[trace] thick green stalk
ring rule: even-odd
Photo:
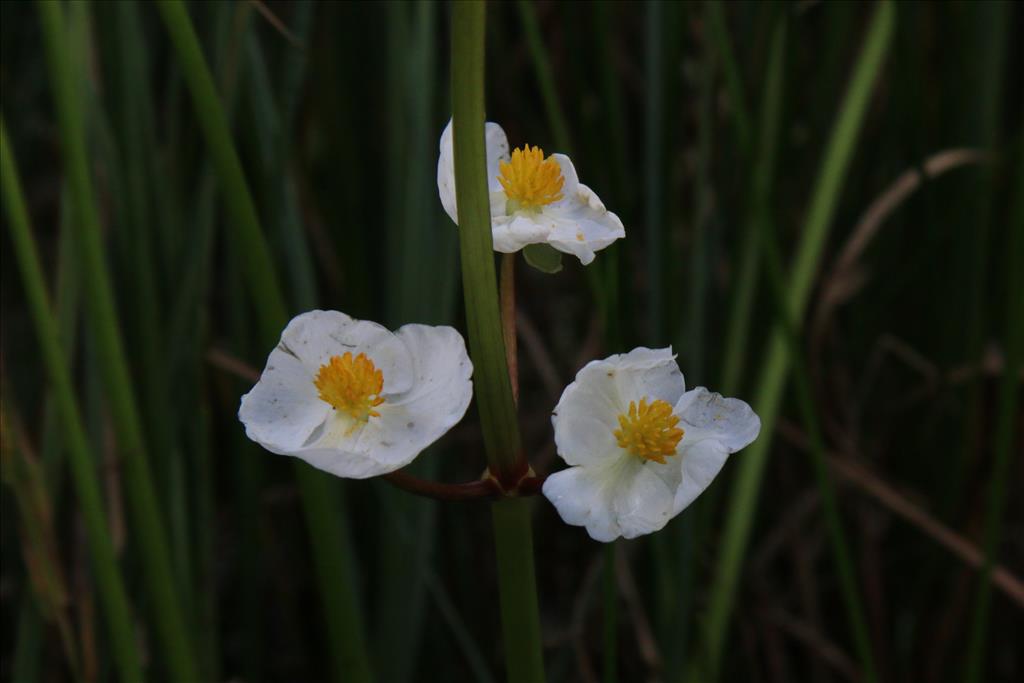
[[[716,680],[745,552],[757,504],[757,500],[790,362],[789,354],[783,330],[778,329],[773,333],[753,405],[763,421],[759,439],[738,459],[740,469],[728,508],[729,512],[721,553],[710,598],[705,646],[700,654],[706,666],[693,671],[695,679]],[[826,149],[821,170],[813,194],[787,290],[787,307],[794,319],[802,318],[825,238],[837,204],[840,190],[876,78],[881,68],[894,28],[895,10],[891,2],[883,2],[876,10]]]
[[[76,96],[61,5],[39,1],[38,6],[62,138],[64,160],[75,207],[77,240],[83,265],[88,317],[96,343],[125,471],[126,487],[138,544],[169,671],[178,680],[197,680],[193,646],[188,636],[173,573],[167,538],[150,472],[136,399],[125,357],[110,279],[106,267],[98,217],[93,198],[85,144],[83,114],[80,99]]]
[[[261,338],[267,343],[275,343],[287,321],[287,311],[279,282],[237,154],[232,144],[230,130],[210,73],[185,7],[179,0],[162,0],[158,6],[172,41],[221,184],[229,213],[234,245],[242,257],[245,278],[260,315]],[[337,679],[368,681],[372,678],[350,558],[350,540],[347,526],[340,515],[330,478],[301,463],[296,468],[306,516],[326,620],[333,665]]]
[[[528,498],[509,498],[492,504],[492,517],[497,558],[502,627],[504,636],[507,680],[511,683],[543,683],[545,679],[537,601],[537,592],[533,560],[530,502]]]
[[[452,7],[452,50],[451,55],[454,149],[463,286],[470,348],[474,364],[474,387],[490,469],[502,481],[512,483],[525,472],[526,463],[520,453],[519,434],[506,360],[499,313],[487,184],[484,139],[484,40],[485,6],[482,2],[460,2]],[[538,683],[544,680],[528,500],[508,499],[492,505],[497,555],[500,599],[508,680]]]
[[[488,460],[494,475],[513,484],[524,472],[520,451],[520,439],[506,362],[499,312],[485,162],[484,132],[484,24],[485,6],[481,1],[454,4],[452,15],[452,76],[454,153],[463,284],[469,341],[474,367],[474,391],[480,414]]]
[[[50,380],[68,451],[68,460],[89,542],[93,568],[110,634],[113,656],[120,678],[125,681],[143,681],[142,673],[127,594],[117,563],[114,548],[107,530],[100,488],[93,466],[94,462],[75,398],[69,372],[59,341],[58,327],[52,315],[43,275],[11,149],[8,142],[4,124],[0,120],[0,177],[12,241],[39,341],[39,348]]]

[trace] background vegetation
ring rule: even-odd
[[[623,220],[628,235],[585,269],[569,258],[556,276],[519,267],[520,413],[524,443],[538,472],[557,468],[548,413],[584,362],[638,346],[674,345],[689,386],[703,385],[749,400],[766,421],[760,442],[732,458],[708,492],[660,534],[605,549],[535,500],[534,539],[548,680],[1017,680],[1024,668],[1019,640],[1024,622],[1024,521],[1019,491],[1024,472],[1020,405],[1024,258],[1024,11],[1013,3],[518,3],[491,3],[487,19],[487,109],[517,144],[570,153],[582,177]],[[448,6],[429,3],[190,3],[188,9],[217,92],[204,100],[201,68],[178,4],[2,3],[0,70],[4,126],[2,278],[3,459],[2,680],[111,680],[141,671],[147,680],[501,680],[503,673],[492,534],[483,503],[439,504],[372,482],[341,482],[248,443],[234,413],[288,316],[319,306],[397,326],[410,321],[463,325],[456,231],[440,207],[435,182],[438,137],[450,115]],[[485,465],[473,408],[466,420],[412,467],[420,475],[452,482],[477,478]],[[36,334],[48,304],[22,270],[28,234],[38,249],[52,306],[49,343]],[[249,192],[230,175],[236,151]],[[218,128],[217,100],[231,128]]]

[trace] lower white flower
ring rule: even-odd
[[[542,490],[567,524],[584,526],[593,539],[607,543],[621,536],[631,538],[659,530],[686,507],[711,483],[730,453],[740,450],[758,437],[760,420],[744,401],[723,397],[702,387],[686,392],[682,375],[670,349],[641,348],[587,364],[564,391],[552,417],[558,454],[572,467],[548,476]]]
[[[485,126],[486,157],[494,250],[505,253],[513,253],[530,244],[547,243],[559,251],[575,255],[585,266],[594,260],[595,252],[625,236],[623,224],[616,214],[608,211],[594,192],[579,181],[573,164],[565,154],[553,154],[546,159],[541,148],[527,146],[513,150],[510,156],[506,134],[499,124],[487,122]],[[452,127],[450,120],[441,137],[437,177],[440,198],[445,211],[458,224],[457,214]]]
[[[462,336],[452,327],[408,324],[393,333],[375,322],[356,320],[341,312],[316,310],[299,315],[287,325],[257,384],[242,398],[239,413],[248,437],[273,453],[298,457],[318,468],[341,477],[368,478],[396,470],[409,463],[462,418],[472,398],[471,365]]]

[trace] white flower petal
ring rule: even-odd
[[[499,180],[500,172],[500,161],[510,162],[510,154],[508,140],[505,132],[499,124],[492,122],[485,122],[485,131],[486,160],[488,177],[488,186],[490,193],[503,192],[503,188]]]
[[[662,477],[653,472],[654,468],[666,466],[655,462],[640,462],[638,467],[633,468],[632,476],[620,484],[612,498],[612,508],[622,535],[626,538],[632,538],[657,531],[664,527],[675,514],[673,507],[675,489],[669,487]]]
[[[622,535],[613,511],[611,497],[617,484],[616,479],[605,472],[606,468],[582,467],[571,467],[547,476],[542,488],[543,494],[555,507],[563,521],[571,525],[586,527],[588,533],[595,541],[610,542]]]
[[[454,163],[454,158],[452,134],[452,122],[451,118],[442,133],[439,146],[439,157],[437,171],[437,181],[440,200],[445,211],[457,225],[457,212],[455,188]]]
[[[560,251],[577,256],[584,266],[593,261],[595,252],[605,248],[625,235],[623,224],[616,214],[608,211],[589,187],[579,183],[574,197],[557,210],[550,213],[556,218],[555,227],[548,239],[548,243]]]
[[[670,347],[655,349],[644,347],[638,347],[625,354],[615,354],[607,358],[604,362],[615,364],[619,367],[629,369],[646,369],[656,367],[675,360],[675,355]]]
[[[412,462],[419,454],[462,419],[472,398],[471,365],[462,336],[452,327],[417,325],[400,327],[396,335],[408,349],[413,365],[413,382],[409,391],[398,394],[385,394],[385,402],[375,408],[380,416],[373,416],[364,424],[357,423],[343,415],[335,415],[309,447],[294,454],[330,472],[351,478],[365,478],[396,470]]]
[[[341,312],[314,310],[295,317],[288,325],[282,334],[278,349],[299,359],[309,372],[311,379],[315,378],[321,366],[327,363],[331,357],[350,352],[354,356],[364,352],[384,376],[384,394],[407,391],[413,382],[412,360],[406,347],[391,331],[374,322],[354,319]]]
[[[690,446],[686,446],[687,434],[681,444],[679,453],[671,460],[680,459],[677,466],[682,470],[679,486],[675,491],[672,509],[672,516],[676,515],[691,504],[709,485],[722,468],[729,454],[728,450],[720,443],[714,440],[699,441]]]
[[[559,165],[563,182],[561,191],[562,197],[560,200],[544,207],[547,210],[557,210],[561,208],[571,206],[574,202],[578,190],[579,184],[578,176],[574,166],[567,155],[559,153],[554,153],[548,157]]]
[[[270,354],[267,365],[256,385],[241,400],[239,418],[245,426],[247,437],[273,452],[280,454],[302,447],[313,432],[322,425],[331,409],[330,405],[320,399],[307,368],[294,356],[275,348]]]
[[[564,522],[572,525],[583,526],[595,541],[609,542],[621,536],[631,538],[662,529],[673,515],[674,491],[651,470],[650,464],[628,455],[598,466],[571,467],[547,477],[541,491],[556,508]]]
[[[284,454],[298,457],[317,468],[339,477],[355,479],[364,479],[385,474],[398,468],[391,467],[371,458],[367,454],[349,452],[334,448],[308,448],[298,452]]]
[[[630,401],[638,401],[643,398],[662,400],[674,406],[685,391],[685,381],[670,348],[654,349],[639,347],[628,353],[611,356],[605,361],[610,365],[623,405],[628,406]]]
[[[467,352],[464,339],[458,331],[451,327],[408,324],[399,329],[396,335],[406,346],[413,361],[414,381],[412,389],[390,401],[392,405],[405,405],[411,409],[427,400],[435,404],[434,413],[440,408],[446,415],[445,419],[461,419],[471,399],[472,391],[471,377],[473,368]]]
[[[576,379],[566,387],[552,415],[555,440],[558,454],[570,465],[596,464],[610,457],[617,457],[621,451],[613,434],[618,427],[617,416],[625,411],[614,376],[614,368],[604,361],[593,361],[578,372]]]
[[[452,123],[450,119],[440,138],[437,177],[439,196],[446,212],[457,225],[458,222],[457,214]],[[509,149],[506,134],[498,124],[488,121],[485,125],[485,137],[488,184],[492,196],[491,206],[492,216],[497,215],[494,194],[500,192],[504,196],[498,177],[500,172],[499,167],[499,160],[509,161]],[[500,215],[505,213],[504,201],[500,203]]]
[[[577,173],[570,159],[564,154],[553,154],[552,158],[559,163],[564,181],[561,200],[545,207],[542,213],[546,224],[551,228],[546,241],[560,251],[574,255],[585,265],[593,261],[595,252],[608,246],[616,240],[625,237],[624,228],[619,218],[613,213],[609,212],[593,190],[578,181]]]
[[[710,439],[716,440],[730,453],[738,451],[751,443],[757,438],[760,428],[760,420],[747,403],[735,398],[726,398],[717,393],[713,393],[701,386],[681,396],[673,411],[681,418],[681,427],[685,430],[684,443]]]
[[[532,214],[518,213],[512,216],[496,215],[492,219],[492,233],[494,249],[502,253],[515,253],[530,244],[545,242],[554,224],[544,224],[543,219],[543,214]]]

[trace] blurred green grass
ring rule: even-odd
[[[564,526],[543,499],[533,505],[538,582],[549,680],[680,680],[720,651],[723,681],[859,678],[864,666],[843,577],[852,577],[878,680],[1015,680],[1024,668],[1015,636],[1024,624],[1020,500],[1004,493],[1022,479],[1019,327],[1024,167],[1023,11],[1009,3],[896,4],[888,54],[867,86],[861,125],[825,209],[814,202],[833,124],[849,110],[843,99],[879,5],[848,3],[518,3],[488,6],[486,115],[506,127],[511,142],[571,153],[581,176],[625,222],[627,239],[603,252],[586,272],[569,258],[557,276],[519,268],[519,310],[540,344],[520,343],[522,436],[536,468],[551,470],[550,383],[563,387],[586,360],[642,345],[674,344],[687,380],[756,402],[765,368],[780,363],[776,433],[733,457],[706,495],[657,536],[616,544],[617,566],[579,529]],[[408,321],[465,325],[460,304],[457,237],[435,194],[436,141],[450,114],[447,5],[427,3],[218,3],[188,4],[227,128],[203,132],[184,69],[158,11],[149,5],[60,3],[73,97],[82,114],[82,168],[118,319],[114,328],[94,311],[95,267],[78,237],[83,221],[33,3],[0,4],[2,111],[89,442],[111,543],[118,557],[146,679],[340,680],[360,669],[378,680],[499,680],[502,656],[491,531],[480,506],[416,500],[379,482],[350,483],[317,476],[247,443],[234,411],[251,382],[230,370],[234,360],[259,369],[284,319],[312,307],[334,308],[396,327]],[[19,269],[14,263],[5,196],[1,278],[4,459],[40,453],[69,599],[64,607],[81,654],[72,669],[52,618],[42,618],[22,535],[31,524],[17,505],[17,488],[2,489],[2,680],[117,679],[117,647],[107,629],[92,534],[81,533],[81,494],[68,483],[72,444],[57,420]],[[151,499],[169,550],[165,569],[191,655],[168,645],[166,610],[146,581],[154,536],[139,525],[140,490],[124,405],[133,406],[153,479]],[[451,481],[475,478],[485,466],[473,409],[466,421],[414,465],[421,475]],[[987,549],[1018,584],[990,581],[941,533],[876,496],[882,484],[975,552]],[[103,369],[116,331],[136,399],[120,405]],[[986,156],[928,178],[927,158],[966,147]],[[834,463],[835,515],[808,455],[820,427],[819,462]],[[917,185],[878,218],[867,209],[906,176]],[[773,292],[765,234],[775,236],[785,292]],[[768,347],[784,320],[788,297],[796,343]],[[784,391],[789,366],[804,374],[808,400]],[[736,493],[749,456],[763,459],[764,471]],[[846,244],[866,239],[854,264],[839,263]],[[797,259],[800,243],[817,236],[822,251]],[[839,522],[849,552],[828,552]],[[749,520],[748,543],[727,520]],[[226,155],[237,153],[241,174],[233,180]],[[275,29],[260,9],[279,17],[288,33]],[[871,477],[839,476],[854,464]]]

